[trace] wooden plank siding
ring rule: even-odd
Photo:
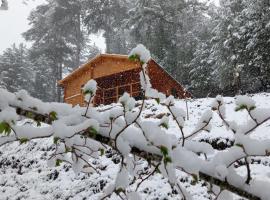
[[[78,104],[82,106],[84,105],[83,96],[81,92],[81,89],[88,80],[95,79],[98,84],[98,88],[95,100],[95,104],[109,104],[118,101],[118,98],[125,92],[127,92],[137,99],[139,99],[141,94],[140,87],[139,72],[141,71],[139,63],[130,61],[126,55],[101,54],[79,68],[58,83],[64,88],[64,102],[74,105]],[[150,60],[148,67],[148,72],[153,88],[167,95],[171,95],[172,94],[180,98],[190,97],[189,93],[184,91],[184,88],[153,60]]]
[[[152,87],[163,93],[167,95],[167,96],[172,95],[178,98],[192,97],[190,96],[192,95],[188,92],[172,77],[160,66],[153,60],[151,60],[148,65],[148,70],[149,76],[151,80]]]

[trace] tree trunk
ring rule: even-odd
[[[61,88],[59,84],[58,86],[58,81],[62,80],[62,63],[59,62],[57,69],[58,69],[57,72],[58,70],[57,77],[57,82],[56,80],[57,88],[57,102],[61,102],[61,95],[62,97],[61,92]]]

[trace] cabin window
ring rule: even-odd
[[[141,87],[140,83],[134,83],[136,84],[132,84],[132,91],[133,93],[140,92],[141,91]]]
[[[114,88],[110,89],[104,90],[104,98],[107,98],[116,97],[116,90],[117,89]]]
[[[118,95],[120,95],[120,96],[124,94],[126,92],[130,94],[130,85],[125,85],[127,86],[120,86],[118,89]]]

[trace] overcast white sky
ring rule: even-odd
[[[9,47],[14,43],[19,44],[17,43],[24,42],[24,40],[21,35],[21,34],[29,28],[27,18],[31,10],[43,2],[45,2],[45,0],[29,0],[27,1],[27,5],[23,4],[23,0],[9,0],[9,10],[5,11],[0,11],[0,53],[8,47]],[[99,36],[92,36],[91,38],[94,43],[103,50],[105,49],[105,45],[104,38],[103,38]],[[213,1],[217,2],[220,0],[214,0]]]
[[[14,43],[19,44],[17,43],[24,42],[24,40],[21,35],[21,34],[29,28],[28,22],[27,18],[30,13],[30,11],[38,5],[46,1],[44,0],[31,0],[27,1],[27,5],[23,4],[23,0],[9,0],[9,9],[6,11],[0,11],[0,53],[4,50],[9,47]],[[99,36],[92,36],[91,38],[94,43],[99,47],[104,50],[105,48],[105,43],[103,38]]]
[[[1,52],[15,42],[16,43],[18,43],[23,42],[23,38],[21,37],[21,33],[27,30],[28,26],[27,18],[29,14],[31,9],[32,9],[37,5],[44,1],[42,0],[29,1],[28,5],[23,4],[22,1],[18,0],[9,0],[9,10],[5,11],[0,11],[0,52]]]

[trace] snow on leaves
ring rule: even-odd
[[[138,60],[142,62],[143,63],[149,63],[147,62],[151,59],[151,55],[149,50],[145,48],[145,46],[141,44],[137,45],[134,49],[132,49],[129,55],[129,57],[130,59],[135,61]]]
[[[257,198],[267,199],[268,191],[263,191],[260,186],[262,182],[252,179],[249,162],[245,163],[247,171],[247,177],[239,176],[234,166],[236,162],[258,156],[269,156],[270,148],[270,140],[262,141],[251,137],[254,130],[265,122],[270,119],[270,113],[255,106],[255,101],[247,97],[238,96],[236,100],[236,107],[246,111],[249,117],[248,124],[240,126],[234,126],[226,119],[225,112],[226,105],[222,97],[218,96],[211,105],[212,109],[204,112],[192,132],[188,135],[185,125],[185,111],[178,107],[173,96],[166,98],[153,89],[146,72],[146,64],[150,57],[149,52],[141,46],[132,51],[130,55],[137,55],[136,59],[140,60],[142,65],[141,82],[146,84],[142,87],[145,99],[137,102],[127,92],[119,99],[119,103],[104,110],[100,108],[94,108],[90,105],[96,91],[97,85],[95,81],[91,80],[84,86],[83,91],[85,95],[89,95],[86,108],[80,107],[71,107],[65,104],[45,103],[31,97],[24,91],[19,92],[14,95],[4,90],[0,89],[0,134],[0,145],[16,141],[25,143],[34,138],[43,138],[54,137],[55,150],[47,163],[52,166],[58,166],[64,163],[70,164],[76,175],[81,172],[90,173],[100,173],[99,169],[97,169],[89,162],[90,158],[99,158],[110,145],[120,156],[119,171],[113,184],[107,186],[101,198],[110,197],[113,193],[119,196],[132,199],[141,199],[140,195],[137,191],[141,183],[154,174],[160,172],[167,180],[173,191],[177,190],[180,195],[186,199],[191,198],[184,186],[180,184],[178,170],[187,173],[196,185],[202,173],[222,181],[227,179],[227,184],[236,187],[241,195],[253,195]],[[213,110],[220,117],[222,122],[234,133],[234,145],[226,150],[216,153],[212,146],[206,143],[193,140],[195,136],[202,132],[211,130],[211,121],[213,117]],[[48,118],[53,118],[48,125],[39,127],[31,124],[20,124],[16,108],[26,110],[34,115],[38,113]],[[147,98],[159,99],[158,104],[169,113],[158,119],[147,119],[142,116],[143,111],[147,110]],[[150,166],[154,166],[151,172],[145,176],[139,173],[139,164],[135,161],[137,156],[146,158]],[[179,127],[175,134],[170,133],[172,123]],[[224,191],[219,194],[221,199],[228,196]],[[262,183],[268,187],[270,183]],[[29,117],[34,121],[35,117]],[[141,180],[139,185],[137,180]]]

